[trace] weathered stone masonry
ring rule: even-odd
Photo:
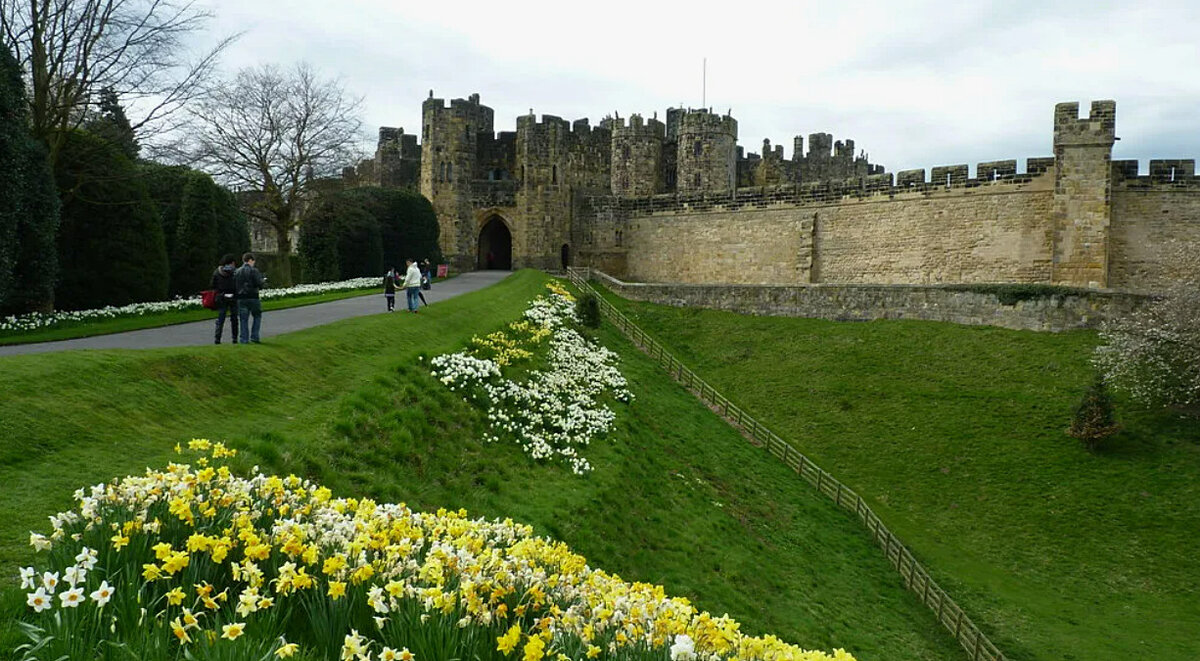
[[[1021,174],[1014,159],[979,163],[972,179],[965,163],[890,174],[856,153],[853,141],[834,142],[829,134],[810,134],[807,155],[798,136],[791,160],[764,140],[763,154],[743,155],[737,144],[737,120],[705,109],[668,109],[665,123],[637,115],[606,118],[597,126],[547,115],[518,117],[516,132],[493,132],[493,112],[474,95],[448,103],[432,97],[424,103],[419,185],[439,215],[442,248],[458,268],[479,268],[511,236],[511,267],[592,265],[627,281],[772,285],[861,284],[1043,283],[1152,293],[1182,275],[1171,257],[1180,245],[1200,245],[1200,183],[1191,160],[1151,160],[1149,176],[1138,176],[1136,163],[1110,161],[1116,121],[1114,101],[1096,101],[1081,119],[1077,103],[1060,103],[1053,112],[1053,157],[1028,158]],[[411,154],[402,134],[388,133],[388,142]]]

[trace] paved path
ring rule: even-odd
[[[215,317],[211,320],[77,339],[20,345],[0,346],[0,356],[41,353],[80,349],[135,349],[192,346],[213,343]],[[383,313],[386,309],[382,293],[378,293],[318,304],[264,312],[261,336],[266,338],[354,317]],[[511,274],[507,271],[476,271],[462,274],[444,282],[435,282],[432,290],[423,292],[429,304],[481,289],[496,283]],[[397,311],[393,314],[405,314],[406,299],[403,290],[398,290],[396,303]],[[228,342],[228,326],[226,325],[223,341]]]

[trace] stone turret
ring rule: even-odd
[[[676,187],[680,193],[699,192],[724,192],[734,190],[736,183],[737,146],[737,122],[731,115],[715,115],[704,109],[687,111],[679,115],[676,172]]]
[[[664,191],[663,151],[665,136],[665,125],[656,119],[644,120],[640,115],[634,114],[629,118],[627,126],[625,120],[618,118],[608,122],[612,131],[611,150],[611,193],[618,196],[638,196],[655,194]]]
[[[421,193],[430,200],[438,216],[440,229],[439,242],[442,252],[448,255],[463,256],[465,260],[475,253],[476,230],[471,224],[470,193],[472,176],[476,168],[478,135],[484,134],[490,138],[493,134],[493,109],[481,104],[479,94],[473,94],[466,99],[453,99],[447,107],[443,100],[431,96],[422,104],[423,130],[420,187]],[[465,261],[455,265],[458,269],[471,266],[472,262]]]

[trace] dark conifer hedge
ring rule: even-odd
[[[55,176],[62,203],[62,219],[58,242],[58,256],[63,267],[56,291],[56,307],[60,309],[82,309],[165,299],[168,291],[169,268],[166,248],[158,210],[137,167],[114,144],[82,131],[74,131],[67,139],[59,156]]]
[[[431,204],[422,195],[410,191],[364,187],[326,194],[301,224],[299,251],[304,264],[305,280],[312,282],[381,274],[391,267],[403,269],[405,258],[411,257],[439,262],[442,256],[438,247],[438,223]]]
[[[19,66],[6,49],[0,49],[0,171],[3,175],[0,179],[0,314],[18,314],[34,311],[50,312],[54,305],[54,286],[59,271],[55,244],[59,221],[59,203],[45,150],[28,132],[26,92]]]

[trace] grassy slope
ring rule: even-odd
[[[193,309],[75,323],[65,323],[54,327],[25,332],[0,331],[0,345],[35,343],[104,335],[142,329],[160,327],[205,320],[215,320],[217,312],[205,309]],[[306,295],[263,301],[264,310],[277,310],[303,306],[377,293],[383,289],[363,289]]]
[[[632,579],[664,583],[671,593],[688,595],[702,608],[733,614],[752,632],[773,632],[816,649],[843,646],[867,659],[956,659],[964,655],[901,584],[855,521],[817,497],[765,453],[750,446],[619,338],[606,331],[605,342],[621,350],[637,402],[618,406],[618,429],[587,451],[598,470],[582,479],[559,467],[534,465],[513,445],[480,445],[481,415],[428,376],[414,357],[448,350],[515,317],[540,287],[545,277],[524,271],[498,286],[408,315],[366,317],[290,335],[236,357],[207,347],[136,352],[90,352],[0,359],[0,391],[20,393],[0,402],[0,557],[0,575],[9,581],[17,564],[29,560],[26,530],[45,528],[45,515],[66,506],[73,488],[170,460],[169,445],[195,435],[230,440],[244,449],[243,466],[258,462],[265,470],[313,475],[342,494],[367,494],[424,508],[463,507],[486,517],[514,517],[567,542],[595,564]]]
[[[855,323],[758,317],[626,302],[610,298],[707,380],[866,497],[885,520],[911,546],[1005,652],[1017,659],[1200,659],[1200,564],[1194,551],[1200,513],[1200,425],[1169,414],[1140,411],[1123,401],[1118,412],[1127,429],[1104,452],[1090,454],[1062,432],[1091,375],[1088,359],[1096,337],[1088,332],[1048,334],[910,321]]]

